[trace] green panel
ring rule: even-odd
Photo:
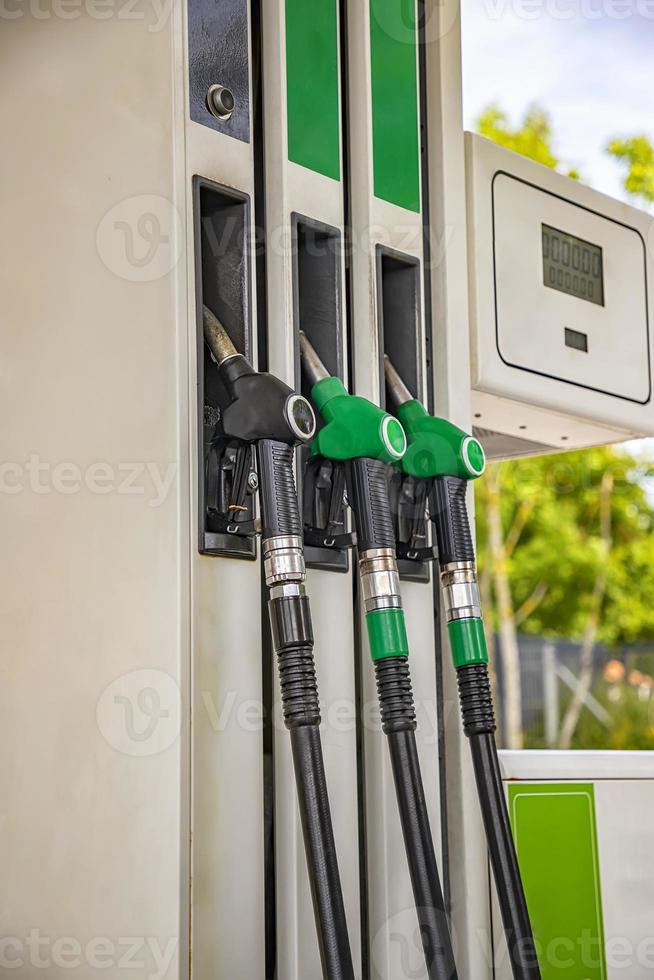
[[[373,139],[375,196],[415,212],[420,212],[420,167],[417,70],[417,41],[416,0],[370,0]]]
[[[511,819],[530,913],[538,949],[543,980],[607,980],[599,860],[596,827],[594,788],[592,784],[537,784],[517,783],[509,786]]]
[[[335,180],[340,180],[339,48],[337,0],[286,0],[286,55],[288,103],[288,154],[291,161]]]

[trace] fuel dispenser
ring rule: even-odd
[[[7,609],[6,642],[22,654],[12,663],[12,710],[3,714],[3,744],[18,746],[6,763],[11,840],[0,836],[2,859],[13,893],[6,931],[20,938],[36,926],[52,938],[105,939],[118,950],[121,936],[147,936],[143,978],[156,972],[152,947],[166,952],[169,977],[312,980],[326,973],[401,980],[407,956],[426,959],[415,927],[422,921],[432,975],[450,966],[444,778],[439,684],[429,562],[399,567],[408,634],[412,637],[415,732],[405,670],[380,665],[387,740],[367,717],[378,702],[363,611],[355,602],[354,523],[344,503],[345,475],[332,459],[309,456],[301,430],[283,430],[285,477],[292,454],[303,525],[307,591],[311,596],[325,776],[333,824],[333,847],[324,804],[296,795],[294,766],[323,789],[314,723],[288,734],[275,720],[265,574],[278,556],[262,547],[258,529],[271,518],[263,503],[280,454],[254,451],[254,436],[225,430],[239,364],[244,387],[268,371],[296,395],[309,395],[298,351],[302,331],[332,376],[376,406],[384,405],[382,352],[408,349],[405,368],[421,393],[429,387],[423,240],[427,211],[420,162],[424,95],[418,25],[393,2],[341,3],[336,0],[187,0],[169,5],[143,4],[138,16],[96,17],[90,4],[70,18],[18,16],[2,31],[3,63],[14,97],[1,99],[6,129],[21,133],[12,153],[3,220],[13,243],[2,269],[4,301],[10,313],[2,392],[17,421],[3,441],[6,460],[21,460],[27,445],[52,462],[170,474],[160,497],[83,482],[79,493],[8,493],[3,591],[26,615]],[[54,649],[70,686],[54,699],[49,670]],[[363,580],[397,583],[390,553]],[[398,426],[386,412],[388,460],[399,451]],[[18,722],[36,712],[35,741],[22,738]],[[24,128],[36,102],[52,107],[35,127]],[[49,807],[25,789],[25,772],[32,775]],[[470,908],[454,917],[476,929],[479,916]],[[317,720],[311,672],[308,693],[307,718]],[[26,586],[24,555],[42,604]],[[84,976],[111,974],[88,959]],[[205,309],[226,327],[237,358],[214,322]],[[55,732],[52,752],[43,752],[43,732]],[[321,911],[316,938],[311,887]],[[38,856],[28,868],[19,855]]]
[[[0,855],[7,888],[1,950],[16,977],[31,980],[34,929],[55,978],[70,972],[59,961],[74,935],[84,977],[120,977],[129,954],[142,980],[404,980],[417,976],[487,980],[500,950],[484,825],[515,977],[538,977],[500,777],[539,785],[511,805],[522,816],[518,843],[542,818],[547,786],[579,778],[578,760],[496,755],[464,490],[488,457],[503,458],[653,434],[651,218],[463,131],[459,9],[439,0],[185,0],[171,4],[78,5],[61,15],[15,3],[0,32],[2,126],[16,136],[3,160],[3,328],[1,469],[0,612],[8,657],[0,732],[5,780]],[[604,758],[589,768],[599,792],[575,797],[596,935],[602,936],[597,853],[603,853],[613,901],[605,901],[607,931],[642,936],[653,893],[636,848],[654,804],[646,764]],[[549,910],[538,862],[518,846],[537,938]],[[445,613],[457,672],[443,668],[441,608]],[[609,856],[627,849],[629,875]],[[125,936],[143,936],[137,950],[123,947]],[[447,709],[460,695],[465,721]],[[308,398],[320,409],[315,436]],[[630,821],[624,833],[623,773]],[[561,800],[557,827],[570,825]]]

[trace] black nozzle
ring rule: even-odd
[[[215,315],[205,306],[203,310],[204,334],[207,344],[218,367],[218,371],[227,395],[227,404],[221,405],[223,433],[229,438],[250,443],[268,440],[294,445],[310,441],[316,430],[315,412],[307,400],[270,373],[257,373],[244,356],[238,353],[225,328]]]

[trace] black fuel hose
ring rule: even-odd
[[[541,980],[541,974],[507,806],[495,739],[496,723],[487,663],[479,662],[457,665],[457,679],[464,732],[469,740],[478,795],[514,980]],[[430,514],[435,526],[442,580],[446,586],[449,575],[460,575],[466,585],[457,587],[465,605],[457,612],[471,617],[456,620],[456,599],[453,608],[448,610],[450,631],[459,627],[472,629],[483,639],[480,608],[469,606],[466,613],[466,603],[478,603],[474,546],[466,506],[467,481],[448,476],[435,479],[430,494]]]
[[[292,468],[294,450],[286,444],[268,440],[259,443],[257,450],[261,491],[264,556],[270,553],[271,543],[280,543],[283,557],[277,559],[282,576],[285,560],[290,568],[288,583],[270,589],[269,611],[274,649],[277,657],[284,720],[290,735],[301,822],[323,974],[325,980],[355,980],[339,871],[321,742],[320,728],[321,718],[313,649],[314,645],[309,602],[302,585],[304,570],[301,548],[292,549],[294,539],[301,541],[302,530]],[[302,566],[295,579],[293,568]]]
[[[458,980],[445,906],[430,825],[415,736],[417,725],[407,646],[405,655],[389,648],[380,656],[375,655],[371,622],[389,617],[389,629],[393,629],[393,622],[405,637],[404,622],[395,555],[395,540],[389,502],[390,467],[377,460],[361,458],[349,462],[347,468],[348,499],[353,511],[357,532],[360,574],[373,655],[383,731],[387,737],[404,842],[429,980]],[[383,582],[395,582],[390,594]]]

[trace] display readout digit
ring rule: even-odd
[[[603,251],[600,247],[544,224],[542,230],[543,270],[544,282],[546,286],[601,306],[604,305]]]

